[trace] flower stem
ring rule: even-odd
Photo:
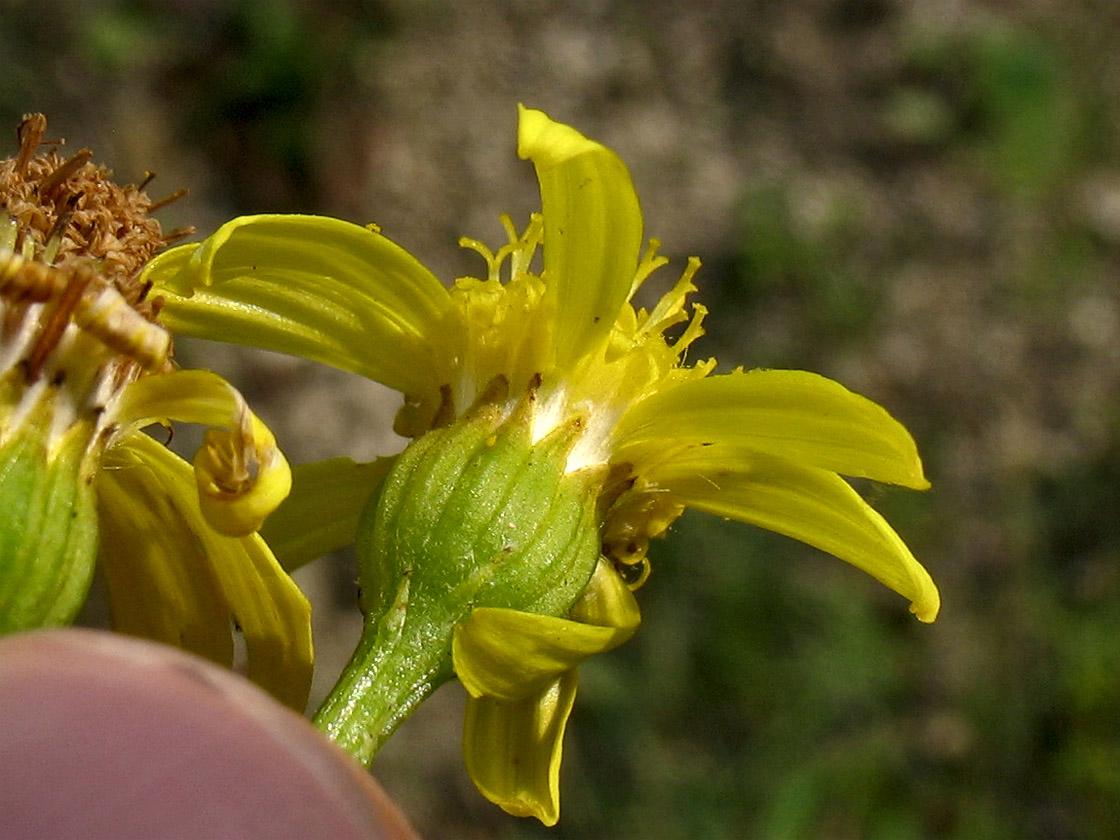
[[[315,713],[313,721],[328,737],[366,766],[399,724],[437,688],[453,676],[450,648],[450,626],[445,634],[431,634],[432,626],[426,627],[427,633],[407,619],[407,585],[402,588],[397,604],[378,619],[367,623],[357,648],[329,695]]]

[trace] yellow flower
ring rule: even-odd
[[[328,218],[268,215],[234,219],[199,246],[182,246],[159,257],[145,275],[165,300],[164,318],[174,331],[293,353],[367,376],[403,392],[396,429],[416,440],[396,461],[360,466],[343,459],[297,470],[293,497],[277,513],[270,541],[287,566],[300,563],[360,532],[358,552],[380,566],[363,578],[368,633],[354,661],[363,661],[365,689],[382,677],[388,642],[400,638],[432,588],[446,584],[448,612],[438,620],[439,657],[397,699],[408,704],[454,671],[470,693],[465,736],[466,765],[482,791],[508,811],[557,821],[560,742],[575,691],[574,668],[582,659],[625,641],[639,621],[628,587],[645,579],[647,547],[687,506],[758,525],[821,548],[869,573],[907,598],[919,619],[932,622],[939,609],[938,590],[898,536],[841,476],[865,478],[920,489],[928,487],[912,438],[883,408],[821,376],[797,371],[751,370],[713,376],[714,360],[686,365],[685,352],[701,334],[702,306],[687,307],[699,261],[692,259],[676,284],[648,311],[631,304],[640,286],[664,263],[655,241],[642,253],[642,217],[629,174],[616,154],[538,111],[521,109],[517,151],[535,164],[544,207],[520,233],[504,218],[509,240],[495,254],[474,240],[462,240],[487,262],[483,278],[461,278],[448,290],[416,260],[377,231]],[[518,601],[507,582],[490,585],[505,570],[505,551],[523,562],[522,544],[495,537],[506,508],[499,506],[475,539],[445,537],[494,495],[521,499],[521,474],[535,462],[560,465],[547,480],[537,527],[548,534],[572,497],[588,515],[594,543],[587,553],[579,523],[541,553],[568,570],[551,578],[555,602],[544,608],[540,589]],[[393,706],[372,711],[347,676],[318,717],[329,733],[365,760],[406,713]]]
[[[139,271],[168,239],[149,212],[153,204],[139,187],[118,187],[85,149],[65,160],[52,149],[38,155],[47,123],[37,114],[20,124],[18,157],[0,163],[0,613],[0,633],[70,622],[83,604],[98,560],[114,629],[180,646],[228,666],[234,658],[233,622],[244,633],[249,676],[287,703],[303,709],[311,679],[309,606],[256,531],[290,489],[290,471],[273,438],[234,388],[212,372],[177,370],[172,361],[172,337],[158,321],[158,307],[138,278]],[[175,419],[210,427],[192,467],[141,429]]]

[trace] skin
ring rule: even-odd
[[[0,639],[0,763],[0,836],[28,838],[81,837],[96,840],[160,837],[170,840],[204,837],[236,837],[248,840],[283,837],[330,837],[336,840],[420,840],[374,779],[303,719],[243,679],[208,662],[169,647],[97,631],[67,629],[18,634]]]

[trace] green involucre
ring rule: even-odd
[[[403,452],[375,502],[368,507],[358,536],[360,575],[367,613],[373,616],[386,607],[400,580],[410,579],[411,606],[443,614],[454,623],[476,607],[506,607],[552,615],[564,614],[586,585],[598,558],[598,538],[594,514],[594,492],[587,477],[563,472],[573,432],[564,428],[533,446],[527,420],[515,416],[503,425],[499,411],[487,407],[451,427],[431,431]]]
[[[334,691],[317,713],[316,721],[336,742],[367,763],[387,736],[435,687],[452,676],[453,629],[478,607],[498,607],[554,616],[565,615],[587,584],[599,558],[599,543],[594,500],[600,477],[590,473],[565,473],[567,455],[581,427],[577,420],[535,443],[531,440],[529,396],[509,417],[496,405],[483,405],[452,425],[428,432],[403,451],[365,511],[358,531],[357,548],[365,624],[361,643]]]
[[[28,421],[0,447],[0,633],[70,623],[84,603],[90,584],[96,556],[98,535],[92,468],[86,453],[91,429],[78,423],[50,448],[44,424]]]

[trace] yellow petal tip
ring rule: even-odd
[[[493,800],[504,811],[512,816],[525,818],[530,817],[538,819],[544,826],[553,827],[559,822],[559,810],[556,803],[549,801],[540,801],[524,799],[512,799],[503,801]]]
[[[204,445],[197,453],[194,463],[201,511],[209,524],[218,532],[227,536],[244,536],[259,530],[265,520],[284,500],[291,490],[292,478],[290,466],[280,451],[272,445],[262,445],[258,451],[242,445],[252,456],[255,469],[245,470],[244,465],[230,458],[229,454],[240,441],[235,435],[225,430],[208,430]]]
[[[519,105],[518,144],[518,155],[523,159],[531,159],[538,168],[546,168],[563,162],[582,153],[603,147],[587,138],[575,129],[567,125],[555,122],[544,112]]]
[[[940,597],[936,587],[931,587],[931,591],[922,594],[925,596],[919,601],[912,602],[910,610],[920,622],[928,624],[932,623],[937,619],[940,609]]]

